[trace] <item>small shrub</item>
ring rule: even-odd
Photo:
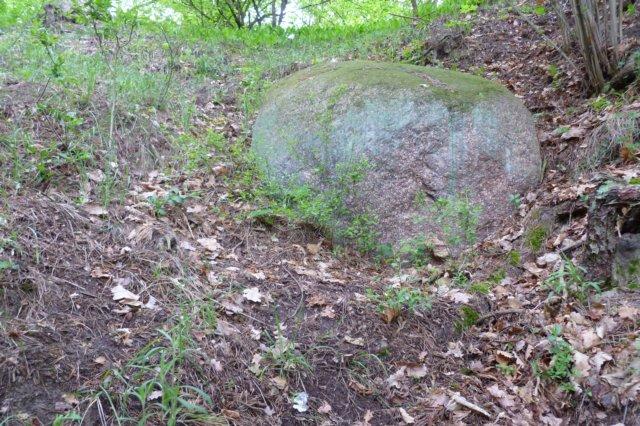
[[[270,346],[267,352],[267,358],[280,375],[283,375],[293,371],[303,370],[310,371],[311,367],[305,357],[296,348],[296,343],[281,335],[277,335],[272,346]]]
[[[173,188],[169,193],[163,196],[155,197],[157,196],[149,196],[147,200],[153,208],[154,214],[158,217],[162,217],[167,215],[167,206],[177,206],[181,205],[186,201],[187,197],[181,194],[179,190]]]
[[[597,112],[601,112],[612,104],[610,102],[606,97],[602,96],[598,96],[590,102],[590,105],[593,110]]]

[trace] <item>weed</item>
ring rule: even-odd
[[[550,296],[557,295],[565,299],[572,297],[584,304],[588,299],[589,293],[593,291],[597,293],[601,292],[601,282],[589,281],[585,278],[586,269],[574,264],[571,260],[564,258],[560,264],[557,270],[551,273],[544,283],[550,290]]]
[[[569,379],[577,375],[573,367],[573,348],[568,342],[561,337],[562,331],[561,326],[555,325],[551,330],[547,338],[550,344],[549,353],[551,357],[549,367],[541,372],[542,377],[562,383],[564,390],[571,391],[575,390]]]
[[[369,301],[375,304],[378,312],[383,313],[389,311],[399,313],[405,311],[412,313],[418,309],[429,309],[431,306],[431,301],[429,297],[425,296],[423,292],[414,288],[388,286],[380,294],[369,288],[366,291],[366,295]]]
[[[509,202],[517,209],[519,209],[522,204],[522,197],[519,195],[521,194],[511,194],[509,198]]]
[[[522,261],[521,258],[522,257],[520,252],[516,250],[512,250],[507,253],[507,261],[510,266],[516,267],[520,266]]]
[[[181,194],[180,191],[174,188],[169,191],[166,195],[162,196],[149,196],[147,200],[153,208],[154,215],[158,217],[163,217],[167,215],[167,206],[179,206],[183,204],[187,200],[187,196]]]
[[[17,265],[12,261],[10,260],[0,259],[0,272],[8,270],[12,270],[17,269]]]
[[[296,371],[310,371],[311,367],[304,355],[299,352],[296,347],[296,343],[284,336],[279,321],[277,324],[275,338],[272,345],[268,349],[266,353],[268,359],[281,376]]]
[[[560,87],[560,76],[561,78],[560,69],[554,64],[550,64],[548,68],[547,67],[547,72],[551,78],[552,80],[552,86],[557,89]]]
[[[591,99],[590,105],[592,109],[596,112],[601,112],[605,109],[611,105],[611,103],[606,97],[602,96],[599,96],[592,100]]]
[[[464,306],[459,309],[460,317],[454,324],[455,328],[458,332],[462,332],[470,328],[476,324],[480,317],[480,314],[476,310],[468,306]]]
[[[259,219],[266,223],[273,223],[277,217],[284,218],[292,222],[311,224],[315,226],[329,237],[339,243],[352,243],[361,253],[369,253],[378,247],[377,217],[366,211],[357,212],[350,209],[345,201],[353,197],[354,185],[362,181],[371,166],[368,160],[364,159],[356,162],[336,165],[335,177],[326,177],[327,184],[322,190],[305,184],[299,184],[284,186],[272,181],[264,181],[255,194],[268,204],[264,207],[253,211],[248,214],[249,218]]]
[[[131,407],[137,407],[139,424],[154,423],[173,425],[195,422],[203,422],[209,424],[221,424],[220,419],[209,413],[208,407],[212,405],[212,399],[208,394],[199,388],[182,383],[182,372],[186,365],[198,365],[190,360],[197,350],[191,337],[192,321],[188,315],[182,314],[178,319],[177,324],[167,331],[159,330],[160,338],[146,346],[121,369],[112,371],[112,375],[106,378],[103,384],[103,390],[95,397],[108,399],[114,410],[119,408],[120,412],[115,414],[120,418],[131,417]],[[137,404],[130,404],[133,400]]]
[[[410,265],[414,267],[419,268],[426,266],[431,257],[430,254],[433,249],[433,245],[424,237],[416,237],[412,239],[403,241],[398,249],[394,252],[393,248],[389,245],[389,249],[386,253],[390,255],[386,259],[393,259],[391,263],[397,267],[401,267],[405,265]],[[381,252],[380,247],[377,251]]]
[[[549,231],[544,225],[538,225],[533,227],[528,230],[525,236],[525,242],[530,249],[535,253],[540,252],[545,242],[548,237]]]
[[[496,366],[500,372],[504,375],[508,377],[513,377],[515,374],[517,370],[515,366],[503,363],[498,363]]]
[[[470,202],[467,196],[455,196],[447,198],[440,198],[429,208],[434,215],[436,223],[440,226],[448,244],[453,246],[468,245],[474,244],[477,238],[477,228],[481,211],[481,207]]]
[[[485,295],[490,293],[492,285],[490,282],[488,282],[484,281],[484,282],[473,283],[469,288],[470,291],[476,293]]]

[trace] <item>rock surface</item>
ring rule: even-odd
[[[356,211],[368,211],[376,220],[380,241],[396,245],[412,238],[434,234],[451,243],[460,243],[451,234],[465,234],[469,227],[477,227],[481,235],[494,230],[500,220],[514,210],[509,201],[511,195],[529,190],[539,182],[541,163],[540,152],[532,117],[520,100],[500,85],[476,76],[441,69],[400,64],[355,61],[320,65],[297,72],[278,83],[268,94],[253,128],[253,148],[270,178],[284,185],[308,184],[322,190],[341,180],[339,174],[353,164],[366,164],[366,176],[350,188],[347,205]],[[477,223],[466,223],[476,207],[481,211]],[[444,199],[452,201],[444,204],[435,202]]]

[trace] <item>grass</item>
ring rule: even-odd
[[[461,332],[465,331],[472,327],[476,324],[480,317],[480,313],[473,308],[469,306],[462,306],[459,311],[460,317],[454,324],[456,331]]]
[[[526,233],[524,239],[526,245],[535,253],[539,253],[543,248],[549,235],[549,231],[546,226],[541,225],[537,225],[530,228]]]
[[[187,369],[191,369],[198,376],[199,369],[196,359],[198,351],[191,336],[193,325],[191,317],[183,312],[174,326],[166,331],[158,329],[159,337],[142,349],[120,369],[113,369],[103,381],[101,386],[102,390],[93,398],[108,402],[118,423],[136,418],[138,424],[155,423],[174,425],[195,422],[204,422],[208,424],[228,424],[224,420],[212,414],[213,402],[210,396],[200,388],[186,383]]]

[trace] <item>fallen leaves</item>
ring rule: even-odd
[[[364,347],[365,345],[364,339],[362,337],[354,338],[347,335],[344,338],[344,340],[348,343],[352,344],[352,345]]]
[[[243,290],[242,294],[245,299],[252,302],[257,303],[261,303],[264,296],[263,295],[257,287],[254,287]]]
[[[211,237],[209,238],[201,238],[196,241],[204,248],[208,251],[213,253],[217,253],[221,251],[222,247],[218,242],[216,238]]]

